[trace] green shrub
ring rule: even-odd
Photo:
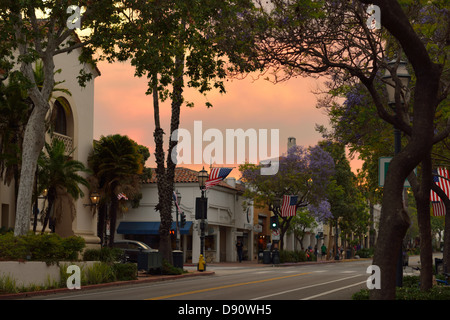
[[[167,261],[168,260],[163,259],[162,264],[162,273],[168,275],[179,275],[187,272],[180,268],[175,267]]]
[[[138,272],[137,268],[137,264],[133,263],[116,263],[113,265],[113,269],[115,273],[115,276],[118,281],[135,280],[137,279],[137,272]]]
[[[355,255],[359,256],[361,258],[369,258],[373,257],[374,253],[374,248],[363,248],[365,249],[361,249],[357,251],[356,251]]]
[[[91,267],[87,267],[86,270],[86,280],[87,284],[97,284],[111,282],[115,281],[116,279],[114,271],[111,265],[103,262],[96,262],[98,263],[94,263]]]
[[[44,261],[48,263],[51,263],[64,260],[77,260],[79,254],[85,246],[85,242],[83,238],[76,236],[66,238],[62,238],[58,235],[54,233],[35,234],[31,232],[24,236],[20,236],[16,237],[12,232],[9,232],[0,236],[0,260],[23,260]]]
[[[71,261],[78,260],[80,254],[85,247],[86,246],[85,241],[83,238],[76,236],[72,236],[70,237],[64,238],[61,240],[61,244],[63,248],[65,259]]]
[[[403,286],[399,288],[396,288],[396,300],[450,300],[450,286],[444,286],[440,285],[434,286],[428,291],[424,291],[420,290],[419,284],[420,278],[419,276],[403,276]],[[370,290],[367,289],[363,289],[353,295],[352,298],[354,300],[368,300],[370,295]]]
[[[293,251],[281,250],[279,253],[280,259],[280,263],[297,262],[302,262],[307,261],[307,257],[305,252],[303,251]],[[314,256],[313,253],[312,256]]]
[[[123,256],[123,252],[121,249],[117,248],[105,247],[100,248],[102,249],[87,249],[83,254],[83,260],[86,261],[99,261],[109,263],[113,263],[121,260],[122,256]]]

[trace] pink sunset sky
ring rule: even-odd
[[[182,105],[180,127],[191,131],[193,145],[194,133],[193,129],[194,121],[202,121],[203,132],[209,128],[220,129],[225,140],[225,129],[256,129],[267,129],[269,133],[271,129],[279,129],[279,155],[286,153],[288,137],[295,137],[297,145],[308,146],[315,145],[322,137],[315,129],[316,124],[328,125],[328,119],[323,110],[316,109],[317,97],[313,92],[322,87],[320,81],[312,78],[297,78],[277,84],[262,79],[254,80],[251,76],[241,80],[234,79],[226,82],[226,95],[213,91],[204,96],[195,92],[193,89],[185,88],[184,95],[186,100],[196,103],[194,109]],[[118,134],[127,135],[138,143],[149,148],[151,155],[146,166],[155,167],[153,132],[154,124],[152,97],[145,94],[147,87],[147,79],[134,77],[134,67],[125,63],[110,64],[105,62],[97,64],[102,74],[95,81],[94,139],[98,139],[101,135]],[[168,137],[170,120],[170,100],[160,105],[161,124]],[[230,175],[237,178],[241,177],[236,163],[224,163],[218,166],[236,167]],[[200,170],[202,165],[179,164],[179,166]],[[353,170],[360,168],[361,162],[355,159],[352,163]],[[206,100],[214,106],[208,109],[205,105]],[[210,162],[203,164],[209,172]],[[210,143],[204,141],[203,148]],[[166,142],[164,147],[166,151],[168,146]],[[270,148],[266,151],[270,157]]]

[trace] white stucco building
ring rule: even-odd
[[[101,74],[95,66],[88,64],[81,65],[78,58],[82,50],[78,48],[67,54],[62,54],[55,56],[55,71],[61,69],[60,73],[55,74],[55,81],[65,81],[56,87],[67,89],[71,95],[55,91],[50,102],[52,108],[51,112],[56,112],[54,119],[55,130],[53,138],[63,140],[68,150],[74,147],[73,159],[83,162],[87,168],[87,158],[92,149],[94,120],[94,79]],[[76,216],[73,222],[70,216],[64,216],[61,224],[56,226],[56,232],[64,236],[75,234],[83,237],[86,241],[87,246],[95,246],[99,244],[99,239],[96,235],[96,218],[92,213],[90,208],[83,205],[89,203],[89,191],[84,188],[85,197],[76,201]],[[0,218],[0,227],[9,228],[14,228],[15,222],[15,207],[14,182],[9,186],[4,185],[3,181],[0,181],[0,201],[1,205]],[[80,69],[93,74],[93,80],[87,83],[84,88],[79,86],[77,79]]]
[[[205,244],[205,256],[208,262],[237,261],[236,244],[239,239],[244,243],[244,258],[250,260],[253,256],[253,207],[243,208],[242,186],[233,178],[228,178],[217,185],[207,190],[206,195],[208,199],[208,211]],[[144,242],[153,248],[159,248],[159,239],[158,232],[160,221],[160,215],[155,209],[158,199],[158,193],[155,178],[142,185],[142,197],[139,208],[130,209],[119,217],[116,239],[125,238]],[[195,206],[196,198],[201,196],[197,177],[198,172],[190,169],[182,168],[176,168],[175,175],[175,188],[181,195],[180,209],[186,214],[186,225],[181,230],[181,244],[180,248],[184,253],[185,262],[197,262],[200,254],[200,232],[199,224],[195,217]],[[173,228],[175,232],[176,211],[173,205]],[[175,248],[176,234],[172,238],[172,247]]]

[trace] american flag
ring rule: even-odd
[[[123,199],[128,200],[128,199],[124,193],[119,193],[117,196],[118,200],[119,200]]]
[[[281,215],[282,217],[295,216],[296,214],[298,196],[296,195],[284,195],[283,197],[283,201],[281,209]]]
[[[446,212],[445,204],[441,201],[439,202],[432,202],[433,216],[445,216]]]
[[[230,172],[231,172],[233,168],[212,168],[208,179],[205,183],[205,189],[207,189],[214,186],[218,184],[227,177]]]
[[[439,168],[433,172],[433,182],[437,184],[445,193],[448,198],[450,198],[450,185],[449,176],[448,170],[445,168]],[[432,203],[433,211],[433,216],[444,216],[446,212],[445,206],[440,197],[432,190],[430,192],[430,199]],[[448,179],[441,178],[443,177]]]

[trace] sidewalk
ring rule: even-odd
[[[357,261],[361,261],[372,260],[372,258],[364,259],[366,258],[360,258],[358,259],[326,260],[311,261],[299,262],[294,262],[274,264],[270,263],[271,264],[265,264],[261,262],[255,261],[257,260],[251,261],[242,261],[241,263],[237,262],[221,262],[207,263],[206,271],[208,270],[208,266],[211,267],[250,267],[254,268],[261,267],[284,267],[289,266],[319,264],[337,263]],[[195,264],[187,263],[185,266],[193,267],[197,265]]]

